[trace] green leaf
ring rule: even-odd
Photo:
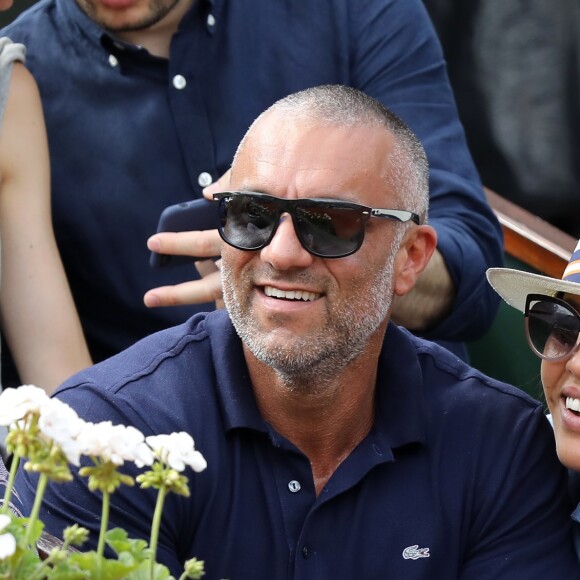
[[[120,558],[123,553],[127,553],[131,555],[137,563],[151,558],[151,552],[146,541],[142,539],[133,539],[129,538],[127,532],[121,528],[114,528],[106,532],[105,539],[106,543],[111,547]]]
[[[29,519],[24,517],[22,518],[14,518],[6,528],[4,531],[11,533],[14,537],[17,543],[18,547],[24,549],[29,547],[26,543],[26,538],[28,531]],[[33,546],[36,544],[42,533],[44,525],[40,520],[36,520],[32,528],[30,539]]]
[[[69,560],[71,564],[76,565],[82,570],[89,571],[89,578],[96,578],[100,577],[109,580],[120,580],[128,577],[129,574],[138,567],[138,563],[130,556],[117,560],[111,560],[103,558],[99,560],[96,552],[92,551],[91,552],[77,553],[71,554]]]
[[[85,580],[91,578],[91,573],[87,570],[82,570],[77,566],[67,560],[66,560],[49,570],[46,576],[47,579],[52,580]]]
[[[152,577],[150,573],[150,563],[148,560],[142,562],[137,570],[133,571],[130,575],[127,576],[127,580],[175,580],[173,576],[171,576],[167,567],[161,564],[157,563],[154,564],[153,575]]]

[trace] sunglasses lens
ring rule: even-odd
[[[528,339],[532,348],[544,359],[556,359],[564,357],[572,351],[578,339],[580,328],[580,320],[576,313],[562,305],[548,301],[539,301],[530,305],[527,317],[527,323]]]
[[[260,200],[247,196],[241,195],[222,198],[219,205],[219,228],[224,240],[233,246],[245,250],[256,250],[265,246],[269,241],[279,218],[279,214],[275,203],[264,200]]]
[[[334,207],[330,205],[318,204],[314,205],[297,206],[295,213],[295,226],[299,237],[306,249],[316,255],[329,258],[346,256],[355,252],[362,244],[364,233],[363,213],[355,208],[345,207]]]
[[[244,250],[259,250],[269,243],[278,224],[281,214],[288,210],[292,215],[295,231],[303,246],[311,253],[326,258],[341,257],[354,253],[362,244],[364,233],[364,223],[368,216],[355,207],[344,207],[322,202],[299,202],[288,206],[286,201],[284,206],[281,201],[267,196],[260,197],[256,194],[241,194],[223,197],[219,205],[219,231],[225,241],[236,248]]]

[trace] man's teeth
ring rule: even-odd
[[[285,291],[269,286],[265,286],[264,291],[267,296],[272,297],[281,298],[289,300],[294,300],[313,301],[319,298],[320,294],[311,292],[298,290],[294,291]]]
[[[566,408],[577,412],[580,412],[580,399],[573,398],[571,397],[567,397],[566,400]]]

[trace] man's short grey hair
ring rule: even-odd
[[[385,184],[399,195],[400,208],[415,212],[425,221],[427,217],[429,195],[428,174],[428,164],[424,149],[417,137],[403,120],[377,100],[354,88],[340,85],[323,85],[306,89],[282,98],[265,111],[254,121],[238,147],[238,152],[242,148],[254,125],[265,115],[272,111],[295,120],[305,120],[310,119],[315,123],[326,123],[343,127],[367,125],[384,127],[394,136],[394,147],[389,157],[390,170]]]

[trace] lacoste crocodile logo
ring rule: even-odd
[[[429,548],[419,548],[418,545],[414,545],[408,547],[403,550],[402,555],[404,559],[416,560],[420,558],[429,558],[430,556],[429,552]]]

